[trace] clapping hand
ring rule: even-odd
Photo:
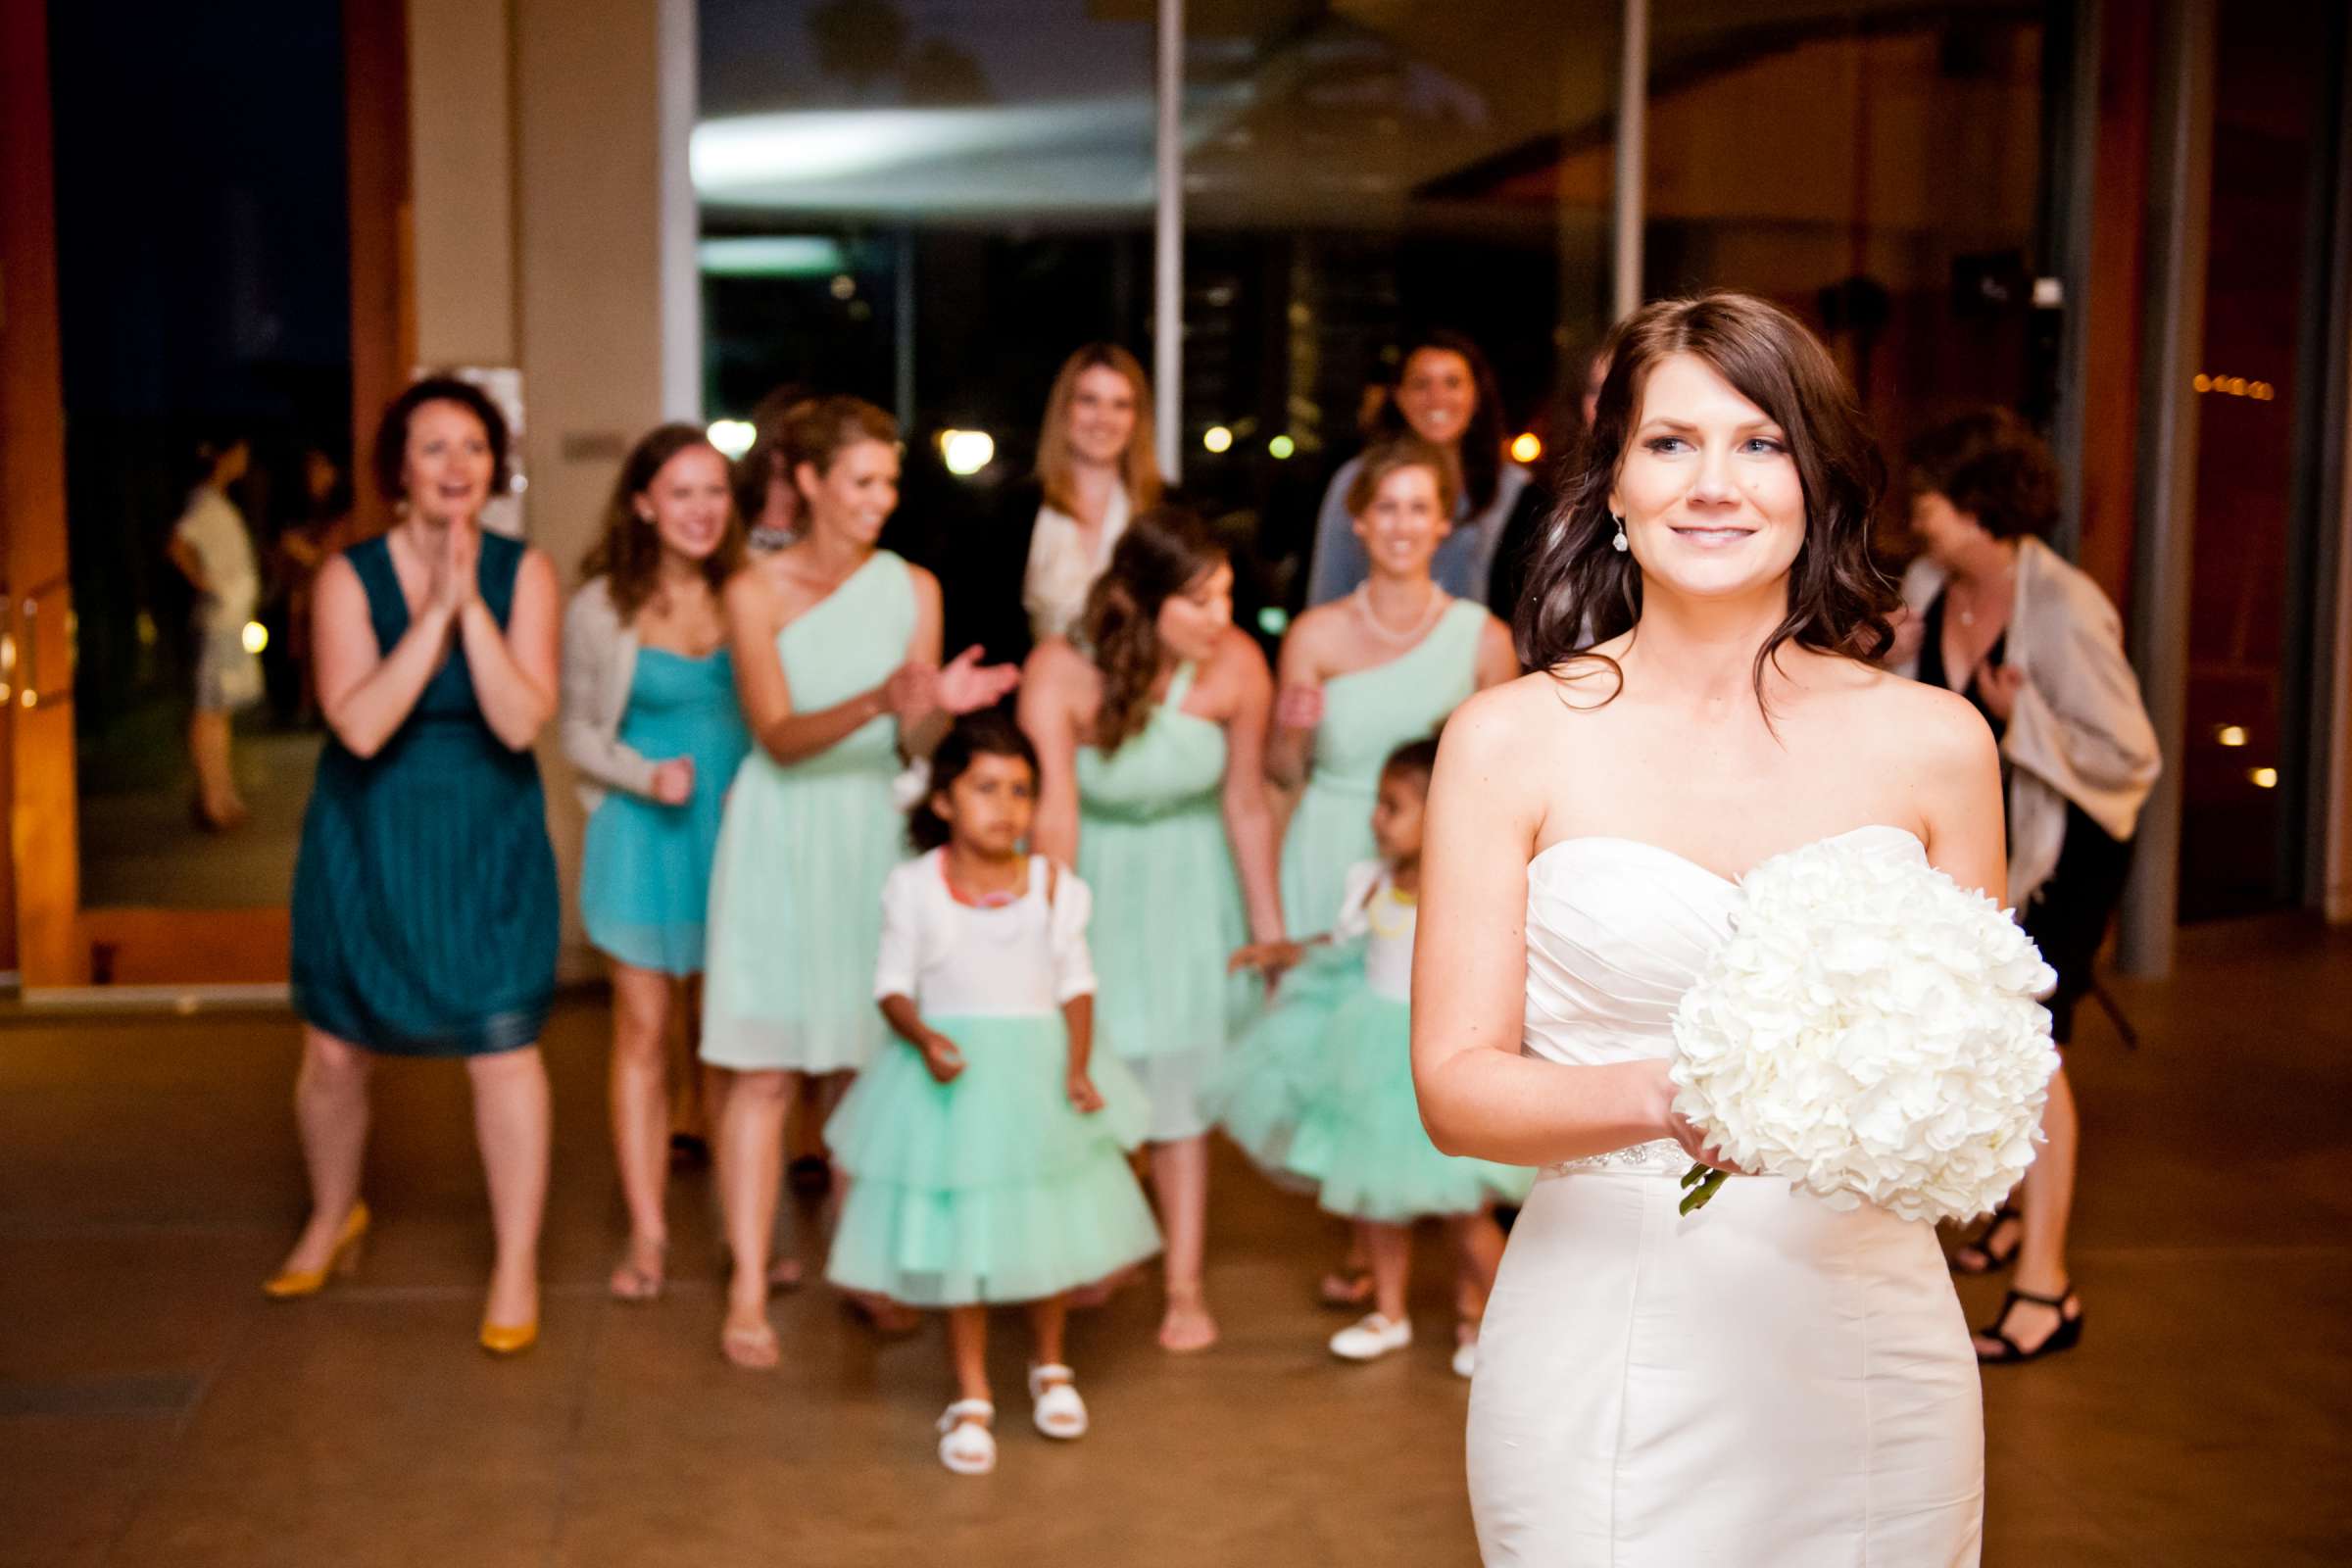
[[[908,731],[936,707],[936,689],[939,673],[937,667],[924,663],[909,662],[899,667],[883,682],[882,695],[886,708],[895,717],[902,732]]]
[[[434,562],[427,604],[454,616],[478,595],[477,570],[480,544],[478,524],[470,518],[455,518],[446,526],[441,557]]]
[[[1021,673],[1015,664],[980,665],[981,647],[973,644],[935,673],[934,702],[955,716],[991,707],[1017,687]]]
[[[692,798],[695,775],[693,760],[688,756],[666,760],[656,766],[652,782],[652,796],[658,803],[667,806],[682,806]]]

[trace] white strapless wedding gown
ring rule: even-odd
[[[1483,1327],[1467,1433],[1470,1492],[1482,1553],[1490,1568],[1937,1568],[1979,1562],[1983,1501],[1983,1435],[1977,1361],[1933,1228],[1868,1205],[1841,1212],[1777,1179],[1733,1178],[1692,1217],[1677,1216],[1687,1156],[1672,1143],[1645,1145],[1544,1171],[1512,1233]],[[1737,886],[1671,852],[1631,840],[1581,837],[1551,846],[1529,865],[1525,1054],[1562,1063],[1591,1064],[1669,1055],[1673,1008],[1729,932]],[[1890,856],[1925,856],[1917,838],[1889,826],[1840,836]]]

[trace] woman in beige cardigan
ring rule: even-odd
[[[2127,874],[2138,812],[2162,767],[2158,745],[2123,644],[2119,615],[2095,582],[2042,542],[2057,518],[2058,475],[2046,448],[2022,419],[2002,409],[1959,416],[1917,437],[1909,453],[1912,524],[1925,552],[1904,579],[1905,619],[1894,657],[1902,672],[1961,693],[1976,704],[2000,740],[2006,783],[2010,900],[2060,979],[2049,1003],[2055,1040],[2065,1045]],[[2014,1285],[1998,1315],[1977,1338],[1979,1357],[1986,1365],[2025,1361],[2073,1348],[2082,1334],[2082,1313],[2064,1254],[2077,1164],[2079,1122],[2064,1068],[2053,1077],[2043,1126],[2047,1141],[2012,1201],[1953,1260],[1960,1272],[1984,1274],[2015,1263]]]
[[[664,425],[640,441],[624,463],[607,509],[603,536],[584,564],[586,582],[569,605],[564,625],[563,736],[589,816],[582,856],[580,905],[588,937],[611,961],[613,1008],[611,1099],[616,1160],[632,1227],[627,1252],[610,1280],[615,1298],[638,1301],[659,1296],[665,1276],[664,1193],[670,1121],[667,1041],[679,991],[702,972],[710,871],[725,792],[749,746],[718,608],[718,588],[743,559],[742,527],[733,507],[725,460],[694,426]]]

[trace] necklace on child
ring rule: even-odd
[[[1016,890],[972,892],[958,887],[949,869],[948,859],[943,856],[940,860],[942,880],[953,902],[970,907],[985,909],[999,909],[1018,903],[1025,893],[1025,888]]]

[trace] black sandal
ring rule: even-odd
[[[1974,1277],[1991,1274],[2009,1267],[2022,1248],[2023,1214],[2013,1203],[2004,1202],[1990,1217],[1976,1237],[1959,1245],[1947,1262],[1953,1273]],[[1990,1244],[2005,1224],[2015,1226],[2008,1246],[1997,1250]]]
[[[1980,1336],[1996,1342],[2002,1348],[1991,1352],[1979,1346],[1977,1352],[1979,1363],[1985,1366],[2019,1364],[2074,1348],[2081,1340],[2083,1316],[2079,1299],[2071,1286],[2055,1297],[2011,1288],[1992,1324],[1978,1332]],[[2058,1311],[2061,1321],[2040,1344],[2031,1350],[2023,1349],[2003,1329],[2012,1308],[2021,1302],[2048,1306]],[[2070,1318],[2066,1310],[2070,1303],[2076,1309]]]

